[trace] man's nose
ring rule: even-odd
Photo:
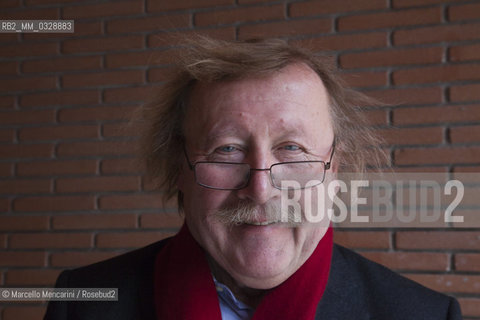
[[[251,169],[250,175],[250,179],[248,184],[244,189],[238,190],[237,194],[239,198],[244,199],[248,199],[258,204],[263,204],[269,201],[276,193],[276,189],[272,186],[269,169]]]

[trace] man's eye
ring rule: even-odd
[[[230,153],[236,150],[237,149],[233,146],[224,146],[217,149],[217,150],[221,152]]]
[[[287,145],[283,147],[286,150],[291,151],[295,151],[300,150],[300,147],[296,145]]]

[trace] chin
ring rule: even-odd
[[[229,270],[229,272],[238,283],[247,287],[255,289],[270,289],[279,285],[290,277],[295,272],[297,268],[291,265],[294,263],[286,257],[280,257],[275,260],[265,261],[265,259],[259,258],[254,261],[250,260],[242,268],[236,267],[235,270]]]

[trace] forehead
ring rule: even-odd
[[[200,83],[195,86],[190,97],[184,127],[187,138],[200,139],[206,135],[237,133],[243,131],[260,130],[255,126],[262,126],[272,134],[290,132],[317,131],[321,129],[331,132],[331,126],[329,112],[329,99],[325,88],[320,78],[314,71],[304,64],[293,64],[268,76],[247,78],[239,80],[210,83]]]

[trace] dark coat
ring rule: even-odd
[[[376,319],[397,320],[404,319],[441,320],[446,319],[453,320],[462,319],[458,303],[455,299],[428,289],[395,273],[380,265],[370,261],[351,251],[338,245],[334,245],[330,275],[326,290],[316,312],[316,320],[351,320]],[[44,320],[134,320],[156,320],[153,297],[153,276],[155,257],[168,239],[103,262],[61,273],[55,285],[60,288],[118,288],[118,302],[92,301],[50,302]]]

